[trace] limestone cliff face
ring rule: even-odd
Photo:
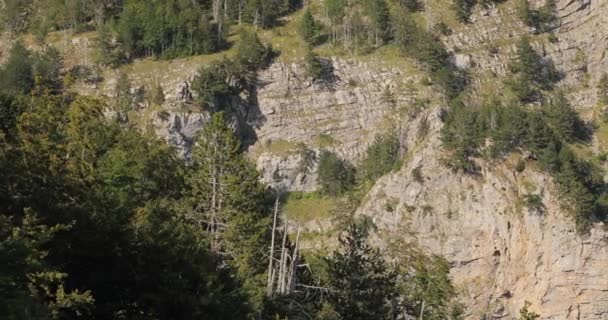
[[[577,236],[572,221],[560,206],[560,199],[551,178],[537,170],[531,161],[524,172],[517,173],[514,159],[492,164],[480,162],[482,174],[476,177],[453,173],[442,164],[443,153],[439,139],[439,106],[433,107],[414,117],[404,117],[381,100],[383,85],[400,88],[399,70],[379,71],[367,66],[334,61],[340,80],[334,88],[324,88],[303,79],[297,66],[273,66],[263,77],[265,85],[260,91],[260,108],[267,121],[257,130],[260,140],[281,140],[310,143],[320,134],[331,134],[340,140],[340,146],[335,148],[342,156],[356,160],[369,141],[368,131],[381,130],[381,120],[392,114],[400,123],[399,129],[406,155],[403,169],[378,180],[358,212],[372,217],[381,230],[379,241],[393,236],[406,238],[430,252],[444,256],[452,265],[451,273],[462,294],[461,298],[467,307],[467,319],[515,319],[524,301],[530,301],[534,310],[542,314],[542,319],[608,319],[608,234],[602,224],[595,225],[588,236]],[[566,75],[560,84],[569,87],[571,101],[587,120],[596,102],[596,83],[608,63],[604,53],[608,45],[608,4],[604,1],[573,1],[557,1],[559,23],[554,30],[558,41],[537,41],[536,47]],[[480,74],[490,71],[496,79],[506,74],[508,62],[514,51],[514,45],[519,36],[531,32],[515,18],[513,5],[476,12],[470,25],[444,40],[454,52],[456,63]],[[280,183],[289,190],[311,190],[315,184],[302,185],[293,169],[298,163],[297,155],[278,155],[268,151],[257,159],[269,183]],[[527,194],[538,194],[542,197],[543,209],[527,209],[523,199]],[[422,141],[415,138],[422,118],[431,124],[430,134]],[[348,87],[348,77],[354,75],[360,77],[357,82],[366,84],[364,88]],[[491,77],[476,77],[472,86],[483,86],[484,82],[497,81]],[[414,181],[412,170],[419,167],[424,177],[424,183]],[[403,95],[403,90],[397,90],[396,96]]]
[[[273,186],[294,191],[311,191],[316,188],[315,177],[310,175],[304,175],[296,170],[301,160],[301,156],[294,152],[296,144],[304,144],[310,149],[317,151],[322,148],[331,150],[352,161],[356,161],[377,134],[389,130],[399,130],[398,123],[404,111],[404,107],[410,104],[416,96],[428,93],[406,94],[402,88],[409,82],[418,80],[419,75],[406,73],[398,68],[383,67],[379,64],[358,62],[355,60],[333,59],[325,62],[333,67],[332,77],[324,81],[314,81],[307,76],[302,64],[274,64],[260,74],[260,86],[258,90],[258,102],[262,120],[256,132],[258,143],[251,148],[254,153],[259,150],[257,162],[265,181]],[[279,152],[273,151],[275,144],[284,145]]]
[[[356,163],[376,134],[390,130],[399,133],[404,155],[403,168],[379,180],[366,197],[358,213],[372,216],[381,230],[379,240],[395,237],[406,238],[431,253],[443,255],[452,265],[452,275],[461,292],[461,299],[467,307],[467,319],[514,319],[519,308],[527,301],[545,319],[608,319],[608,234],[601,225],[595,225],[588,237],[575,235],[573,223],[560,207],[560,200],[551,178],[535,169],[532,161],[521,174],[514,170],[514,159],[492,164],[480,162],[482,173],[476,177],[453,173],[442,164],[443,152],[439,138],[441,123],[439,116],[444,101],[432,87],[420,87],[421,73],[402,66],[389,67],[380,61],[334,58],[325,62],[332,65],[333,76],[325,81],[314,81],[306,76],[302,64],[277,62],[261,72],[253,109],[243,110],[239,117],[253,130],[255,141],[248,149],[262,175],[262,180],[276,188],[291,191],[311,191],[317,188],[314,165],[307,173],[300,170],[301,155],[297,146],[302,143],[316,153],[324,147]],[[535,46],[565,74],[561,84],[568,87],[569,98],[585,118],[589,119],[596,104],[596,84],[603,71],[608,71],[608,60],[605,55],[608,44],[608,2],[603,0],[558,0],[557,4],[559,21],[554,31],[558,41],[535,37]],[[467,68],[474,76],[471,86],[480,87],[496,82],[507,73],[507,67],[519,36],[531,32],[516,19],[513,0],[496,7],[474,11],[471,23],[461,27],[443,41],[454,54],[456,64]],[[151,68],[133,75],[134,87],[145,86],[157,81],[162,83],[167,101],[162,110],[146,111],[149,106],[141,106],[142,113],[146,113],[153,130],[174,145],[187,157],[197,131],[205,125],[209,117],[205,111],[183,107],[183,91],[201,63],[182,60],[172,62],[161,71]],[[79,89],[84,93],[111,95],[115,74],[107,73],[103,84]],[[541,195],[543,210],[529,210],[522,199],[529,194]],[[315,221],[307,231],[329,226],[329,221]],[[419,168],[424,178],[422,183],[411,177],[414,168]],[[427,100],[425,109],[412,108],[413,100]],[[428,134],[421,137],[419,132],[423,122],[429,126]],[[409,85],[413,82],[419,90],[413,93]]]
[[[453,173],[441,164],[440,144],[435,133],[416,150],[401,170],[380,180],[368,195],[369,201],[360,208],[358,212],[371,216],[382,231],[379,237],[405,237],[430,252],[444,256],[452,265],[451,274],[461,293],[461,299],[467,307],[467,319],[514,319],[526,300],[532,302],[534,310],[542,314],[542,319],[606,319],[608,315],[608,235],[599,224],[588,237],[580,237],[575,232],[573,223],[559,207],[560,201],[550,178],[535,171],[531,164],[523,173],[516,173],[514,160],[495,165],[484,164],[481,176],[477,177]],[[545,208],[539,211],[526,208],[522,201],[525,194],[540,194]],[[419,167],[425,180],[421,183],[412,178],[412,170]],[[435,130],[441,125],[435,120]]]

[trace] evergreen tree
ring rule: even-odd
[[[393,300],[396,296],[396,290],[394,281],[395,275],[388,268],[378,249],[374,249],[367,243],[368,233],[368,227],[360,223],[352,223],[340,237],[340,248],[327,259],[329,278],[329,283],[331,290],[328,299],[331,306],[343,319],[361,320],[374,319],[392,319]]]
[[[326,12],[330,21],[331,33],[331,40],[332,44],[335,44],[338,38],[339,26],[344,16],[345,16],[346,2],[345,0],[325,0],[324,3]]]
[[[517,11],[519,17],[525,25],[532,27],[536,25],[536,19],[537,21],[536,13],[531,9],[530,4],[528,0],[518,0]]]
[[[300,26],[300,32],[304,40],[308,43],[312,45],[316,44],[316,37],[318,36],[319,28],[314,18],[309,9],[306,9],[301,19]]]
[[[0,280],[0,313],[7,319],[18,319],[47,318],[51,316],[55,318],[71,318],[90,314],[90,308],[94,300],[90,291],[81,292],[77,290],[71,291],[66,290],[64,282],[67,275],[61,272],[49,264],[44,258],[49,254],[45,247],[49,244],[56,233],[70,228],[65,225],[57,225],[50,227],[41,223],[35,214],[28,209],[19,222],[15,217],[0,215],[0,269],[2,273]]]
[[[229,83],[233,77],[232,72],[229,67],[230,61],[226,61],[218,63],[213,63],[208,66],[202,66],[199,70],[192,83],[192,90],[197,93],[197,101],[199,105],[216,109],[223,105],[226,100],[237,91]]]
[[[557,73],[553,66],[549,63],[545,63],[532,47],[528,38],[524,35],[517,44],[516,55],[509,66],[511,71],[515,76],[509,83],[512,90],[520,101],[525,102],[531,102],[537,99],[541,90],[548,90],[552,89],[553,85],[558,79]]]
[[[327,74],[327,68],[323,64],[318,56],[309,48],[306,53],[305,57],[306,71],[309,76],[314,80],[320,80],[326,78]]]
[[[223,30],[228,30],[225,26],[221,27],[210,22],[212,19],[204,5],[197,1],[181,0],[160,1],[128,0],[124,2],[117,27],[118,39],[129,58],[155,55],[165,58],[169,58],[214,52],[222,48],[224,44],[224,37]]]
[[[132,110],[134,101],[132,91],[131,82],[128,75],[123,72],[119,72],[117,80],[114,89],[114,110],[117,115],[117,119],[121,122],[128,122],[128,112]]]
[[[13,95],[28,93],[34,88],[34,79],[31,52],[24,47],[19,41],[13,45],[9,54],[9,58],[3,66],[0,66],[0,91]]]
[[[543,112],[547,119],[549,125],[561,140],[568,142],[572,142],[576,140],[580,140],[585,138],[585,130],[584,125],[572,107],[562,91],[558,91],[543,108]]]
[[[152,102],[158,105],[162,105],[165,101],[165,95],[161,84],[160,83],[156,83],[153,88],[152,93]]]
[[[417,11],[421,9],[421,5],[419,1],[417,0],[402,0],[398,2],[400,3],[399,4],[407,9],[411,12],[413,12]]]
[[[399,150],[400,144],[398,139],[395,135],[387,134],[385,135],[380,135],[376,136],[373,144],[366,150],[366,155],[361,164],[361,170],[365,178],[371,181],[374,181],[383,175],[389,172],[394,168],[399,156]]]
[[[336,154],[323,149],[319,155],[318,170],[318,177],[322,192],[329,195],[339,195],[351,190],[355,183],[355,169],[347,161],[338,158]]]
[[[468,22],[468,20],[471,14],[472,9],[475,3],[473,0],[454,0],[454,4],[453,5],[454,9],[457,19],[461,21],[462,22]]]
[[[368,15],[371,19],[372,23],[373,36],[374,40],[374,45],[377,47],[384,43],[384,42],[388,40],[390,24],[390,18],[389,13],[388,6],[385,0],[367,0],[368,11]]]
[[[197,140],[197,144],[193,152],[192,172],[187,176],[187,184],[189,188],[187,205],[188,209],[187,217],[203,232],[208,240],[212,252],[220,252],[228,255],[230,264],[234,266],[239,276],[259,303],[263,293],[263,287],[265,266],[259,263],[263,260],[268,246],[270,218],[265,209],[266,199],[263,187],[258,181],[258,176],[253,167],[241,153],[239,142],[225,121],[222,113],[215,113],[209,124],[204,127]]]
[[[531,311],[529,311],[529,306],[531,305],[527,300],[524,305],[520,310],[520,314],[518,320],[536,320],[540,318],[540,315],[535,313]]]

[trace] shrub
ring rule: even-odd
[[[423,184],[424,182],[424,178],[422,174],[422,165],[420,165],[413,169],[411,173],[414,180],[415,181],[418,183]]]
[[[528,195],[524,195],[523,200],[524,204],[528,209],[539,212],[543,212],[545,207],[540,196],[536,194],[526,194]]]
[[[335,153],[325,150],[320,152],[318,168],[318,177],[321,188],[321,192],[325,194],[334,196],[339,195],[351,190],[355,184],[355,169],[351,164],[344,160],[339,158]]]
[[[361,164],[361,169],[364,179],[374,181],[385,174],[389,172],[394,168],[399,156],[399,150],[400,144],[398,139],[395,134],[376,135],[374,142],[366,151],[366,155]]]

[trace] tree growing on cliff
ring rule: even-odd
[[[608,73],[603,73],[598,83],[597,88],[597,97],[600,104],[604,105],[608,105]]]
[[[353,166],[346,161],[339,158],[335,153],[325,150],[320,153],[318,165],[318,176],[321,187],[321,191],[326,194],[335,196],[351,190],[355,183],[355,170]]]
[[[265,211],[266,197],[265,191],[254,168],[241,153],[239,141],[230,128],[222,113],[215,113],[210,122],[201,131],[193,151],[192,168],[186,179],[188,191],[185,203],[187,210],[186,216],[202,233],[207,238],[211,251],[227,257],[227,262],[235,268],[239,277],[256,290],[252,294],[259,297],[263,295],[263,281],[264,265],[259,262],[264,260],[269,239],[271,218],[269,212]]]
[[[128,112],[132,109],[134,100],[132,92],[131,82],[129,77],[125,72],[120,72],[117,79],[114,89],[114,109],[117,115],[117,119],[121,122],[128,122]]]
[[[371,247],[368,242],[369,225],[356,220],[348,226],[346,230],[339,238],[340,248],[327,259],[329,278],[330,292],[328,298],[332,310],[344,319],[358,320],[379,319],[390,319],[394,310],[394,305],[397,292],[394,280],[396,275],[391,271],[378,249]]]
[[[523,306],[520,310],[520,314],[518,320],[536,320],[540,318],[540,315],[533,312],[529,310],[529,308],[531,304],[530,302],[526,301]]]
[[[300,26],[300,32],[304,40],[311,45],[314,45],[319,32],[319,26],[309,9],[306,9],[301,19]]]

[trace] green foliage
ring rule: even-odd
[[[598,83],[597,88],[598,91],[597,96],[599,102],[603,105],[608,105],[608,73],[603,73]]]
[[[517,12],[520,18],[527,26],[532,27],[538,32],[546,32],[552,27],[554,23],[557,19],[556,15],[555,0],[546,0],[545,4],[541,8],[537,9],[532,9],[528,0],[519,0],[517,8]]]
[[[240,144],[224,119],[222,113],[215,113],[210,123],[204,127],[197,140],[197,144],[193,152],[192,172],[186,177],[189,191],[186,202],[187,208],[187,216],[206,236],[213,252],[221,252],[231,257],[228,261],[235,269],[239,278],[243,280],[249,292],[259,302],[263,293],[261,286],[265,265],[258,263],[263,260],[269,238],[270,217],[265,209],[266,201],[265,191],[253,166],[240,152]]]
[[[366,0],[367,14],[371,19],[371,27],[374,33],[374,45],[377,47],[389,39],[390,19],[388,6],[385,0]]]
[[[122,122],[127,122],[128,120],[127,116],[129,111],[133,108],[134,101],[131,84],[128,74],[120,72],[117,79],[114,89],[114,110],[117,114],[117,118]]]
[[[222,61],[208,66],[202,66],[199,70],[192,83],[192,90],[197,93],[197,100],[200,105],[209,107],[219,105],[235,92],[228,82],[232,75],[229,70],[230,61]]]
[[[239,73],[250,72],[266,67],[271,61],[274,56],[273,48],[269,45],[264,45],[260,40],[255,31],[250,29],[244,28],[239,31],[239,41],[236,46],[236,54],[235,61],[239,68]]]
[[[0,90],[9,94],[20,94],[27,93],[33,89],[34,81],[31,52],[24,47],[21,43],[17,42],[12,48],[9,54],[9,57],[6,63],[0,67]]]
[[[528,209],[539,212],[543,212],[545,207],[542,201],[542,199],[540,195],[536,194],[526,194],[528,195],[524,195],[523,200],[524,204]]]
[[[62,59],[57,50],[51,47],[41,52],[33,53],[24,47],[21,43],[17,42],[12,48],[7,61],[0,69],[0,92],[12,95],[17,95],[30,93],[35,88],[39,91],[49,90],[55,92],[61,89],[60,73],[62,66]]]
[[[304,40],[309,44],[313,45],[317,43],[317,39],[319,35],[320,29],[320,25],[317,23],[309,9],[306,9],[301,19],[300,26],[300,33]]]
[[[416,167],[411,171],[412,177],[417,183],[423,184],[424,182],[424,178],[421,171],[422,167],[421,165],[420,165]]]
[[[547,120],[547,124],[551,127],[556,135],[563,141],[570,142],[587,139],[587,134],[585,126],[572,107],[562,91],[558,91],[543,107],[543,114]]]
[[[450,60],[450,56],[440,40],[431,33],[418,26],[411,15],[405,12],[401,12],[393,18],[393,38],[405,54],[417,60],[427,68],[434,82],[444,89],[445,93],[450,97],[455,97],[462,90],[464,83],[463,75],[453,66]]]
[[[120,15],[116,30],[118,34],[118,38],[128,58],[156,55],[165,58],[172,58],[214,52],[222,48],[225,44],[223,32],[219,25],[211,23],[212,19],[203,5],[196,1],[184,0],[173,0],[167,1],[155,0],[151,1],[137,0],[127,0]]]
[[[472,9],[475,4],[475,0],[454,0],[453,8],[457,18],[459,20],[462,22],[468,22],[469,17],[471,14]]]
[[[407,247],[406,254],[400,253],[399,259],[399,274],[396,281],[398,290],[404,297],[402,308],[408,311],[409,314],[416,315],[421,318],[434,320],[449,319],[460,319],[463,311],[461,306],[453,301],[456,296],[456,290],[451,282],[449,274],[450,268],[449,263],[444,259],[438,256],[425,256]]]
[[[257,27],[267,28],[277,25],[279,17],[293,11],[301,6],[301,1],[294,0],[282,1],[283,2],[264,0],[249,0],[245,2],[243,7],[237,11],[233,11],[234,18],[250,23]],[[234,7],[239,7],[236,3]]]
[[[12,103],[24,104],[6,115],[2,124],[12,136],[8,139],[0,136],[0,211],[9,217],[0,219],[0,251],[3,259],[0,286],[7,284],[10,288],[0,290],[0,295],[11,295],[0,303],[0,308],[9,308],[16,318],[77,318],[106,319],[120,313],[127,318],[186,318],[190,317],[228,319],[241,317],[249,312],[244,294],[219,257],[209,252],[199,229],[186,222],[187,213],[176,202],[185,191],[181,176],[185,169],[172,150],[162,142],[105,120],[102,111],[107,107],[95,98],[42,94],[15,99]],[[30,227],[24,211],[27,207],[39,213],[39,220]],[[246,222],[247,228],[264,220],[252,215],[253,222]],[[45,227],[71,225],[67,228]]]
[[[0,30],[5,30],[13,32],[20,32],[27,28],[34,8],[34,0],[7,0],[3,2],[4,6],[0,12]]]
[[[240,41],[236,44],[236,56],[232,59],[225,59],[215,62],[208,66],[202,66],[194,79],[192,86],[193,91],[197,93],[197,102],[201,105],[212,109],[218,111],[225,109],[233,98],[240,98],[239,94],[245,92],[249,95],[253,89],[252,87],[257,83],[257,71],[262,68],[266,67],[271,61],[274,55],[272,48],[263,44],[259,39],[255,32],[247,29],[244,29],[239,32]]]
[[[151,99],[154,104],[158,105],[162,105],[165,101],[165,94],[163,90],[162,86],[160,83],[156,83],[153,88],[152,90]]]
[[[339,238],[340,249],[332,254],[327,260],[329,275],[329,283],[331,290],[327,299],[332,309],[325,307],[323,313],[326,319],[336,318],[335,313],[339,314],[342,319],[362,320],[373,319],[390,319],[393,311],[393,301],[397,296],[394,280],[395,274],[391,271],[378,250],[371,247],[367,241],[369,229],[361,223],[352,223]]]
[[[540,318],[540,315],[535,313],[531,311],[529,311],[530,303],[530,302],[526,301],[523,306],[520,310],[520,314],[518,320],[536,320]]]
[[[32,18],[31,27],[35,33],[40,33],[44,34],[49,31],[54,30],[70,29],[78,31],[84,31],[92,27],[88,22],[92,20],[95,14],[96,1],[92,0],[43,0],[37,3],[38,9]]]
[[[355,184],[355,170],[353,166],[344,160],[338,158],[336,154],[326,150],[322,150],[319,156],[318,169],[318,177],[322,193],[333,196],[343,194],[343,193],[351,190]]]
[[[344,49],[354,53],[361,52],[368,52],[387,42],[391,38],[390,27],[390,15],[387,2],[384,0],[359,0],[355,1],[333,0],[325,1],[325,7],[330,23],[330,39],[332,44],[336,44],[340,42]]]
[[[542,90],[548,90],[552,89],[554,83],[559,80],[559,75],[554,66],[549,62],[544,62],[540,56],[535,52],[530,43],[528,37],[523,36],[517,44],[517,48],[516,55],[509,66],[510,70],[514,77],[507,83],[518,99],[522,102],[532,102],[538,100]]]
[[[375,137],[373,144],[368,147],[365,158],[362,160],[360,168],[361,172],[365,180],[374,181],[394,169],[397,162],[398,164],[400,143],[397,137],[393,134],[385,134],[383,135],[379,135]]]
[[[57,225],[50,227],[41,223],[35,214],[26,209],[20,221],[16,221],[15,217],[0,215],[0,269],[2,273],[0,280],[0,313],[9,319],[27,319],[50,316],[54,319],[62,317],[72,317],[78,314],[88,314],[93,301],[90,291],[81,292],[77,290],[70,292],[65,290],[64,280],[67,275],[58,271],[44,259],[49,253],[44,248],[53,238],[56,233],[70,229],[65,225]]]
[[[306,73],[314,80],[319,80],[327,78],[330,73],[328,67],[324,65],[320,58],[310,49],[308,49],[305,56],[305,63]]]
[[[552,174],[555,178],[562,196],[562,204],[573,216],[579,232],[586,232],[593,215],[603,216],[601,207],[598,203],[605,192],[606,188],[597,169],[590,164],[577,158],[565,143],[587,139],[587,131],[582,122],[571,108],[561,93],[557,93],[553,100],[546,105],[541,112],[527,111],[517,106],[504,106],[494,100],[480,109],[466,106],[462,103],[456,103],[444,118],[446,123],[442,129],[442,143],[451,153],[446,162],[451,168],[469,173],[477,172],[472,158],[479,156],[483,152],[493,158],[498,159],[515,150],[522,149],[530,151],[538,161],[540,168]],[[491,141],[489,145],[484,142]]]
[[[112,31],[109,26],[109,25],[105,23],[97,27],[97,37],[96,41],[97,47],[97,62],[102,65],[108,66],[115,68],[127,62],[127,58],[125,52],[119,43],[114,42],[113,39],[116,35]]]
[[[298,167],[298,172],[304,174],[308,174],[309,172],[314,166],[317,160],[317,157],[315,151],[311,150],[303,143],[299,143],[297,146],[297,151],[300,157],[300,161]]]
[[[401,6],[405,8],[411,12],[419,11],[419,10],[423,9],[421,3],[417,0],[402,0],[398,2]]]

